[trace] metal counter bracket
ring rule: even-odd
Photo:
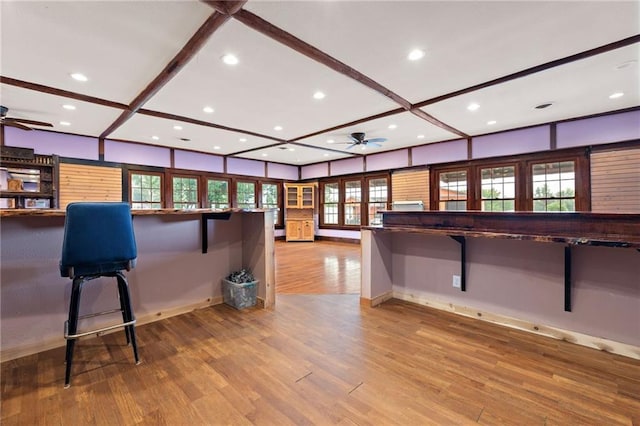
[[[466,241],[465,237],[461,236],[449,236],[460,244],[461,250],[461,285],[460,287],[461,291],[466,291]]]
[[[571,293],[572,271],[572,263],[571,261],[572,249],[571,245],[565,245],[564,250],[564,310],[567,312],[571,312]]]
[[[201,222],[201,229],[202,251],[203,255],[208,252],[208,220],[230,220],[231,212],[221,212],[219,213],[213,212],[209,213],[202,213]]]

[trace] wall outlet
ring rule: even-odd
[[[461,277],[458,275],[453,275],[453,277],[452,284],[454,288],[456,288],[460,289],[461,287]]]

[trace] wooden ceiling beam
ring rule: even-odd
[[[58,96],[77,100],[100,105],[125,110],[129,107],[125,104],[99,98],[65,90],[55,88],[35,83],[28,82],[4,76],[0,76],[0,83],[14,86],[31,90]]]
[[[181,70],[195,55],[204,45],[211,35],[225,23],[230,19],[230,16],[214,12],[196,32],[172,60],[167,65],[154,80],[150,82],[144,90],[138,94],[128,107],[99,137],[105,138],[123,124],[130,118],[153,96]]]
[[[209,0],[202,0],[202,2],[214,8],[218,12],[227,15],[233,15],[241,9],[246,4],[247,0],[238,0],[240,1],[232,0],[217,1]]]
[[[370,78],[344,63],[334,58],[322,51],[252,13],[243,8],[233,15],[234,18],[251,28],[292,49],[330,68],[339,73],[359,82],[364,85],[389,98],[407,110],[411,109],[411,103],[405,99]]]
[[[427,121],[441,128],[457,135],[463,138],[467,138],[470,136],[463,132],[453,127],[446,124],[429,114],[422,110],[418,108],[413,108],[410,112],[418,117]]]

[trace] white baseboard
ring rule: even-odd
[[[38,343],[15,347],[0,351],[0,362],[2,362],[65,346],[66,342],[61,331],[60,336],[43,341]],[[150,323],[190,312],[196,310],[223,303],[222,296],[207,299],[201,302],[162,311],[151,314],[136,317],[136,326],[138,326]],[[118,328],[102,334],[120,331],[122,329]],[[91,338],[96,335],[90,335],[85,338]]]
[[[640,347],[631,345],[554,327],[534,323],[527,321],[489,312],[483,312],[472,308],[434,300],[424,296],[398,290],[393,290],[392,294],[394,298],[445,311],[501,325],[568,342],[635,359],[640,359]]]

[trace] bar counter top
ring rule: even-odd
[[[163,215],[191,215],[217,213],[259,212],[269,211],[272,209],[246,209],[233,208],[229,209],[132,209],[132,216]],[[65,210],[59,209],[0,209],[0,218],[9,217],[62,217],[66,214]]]

